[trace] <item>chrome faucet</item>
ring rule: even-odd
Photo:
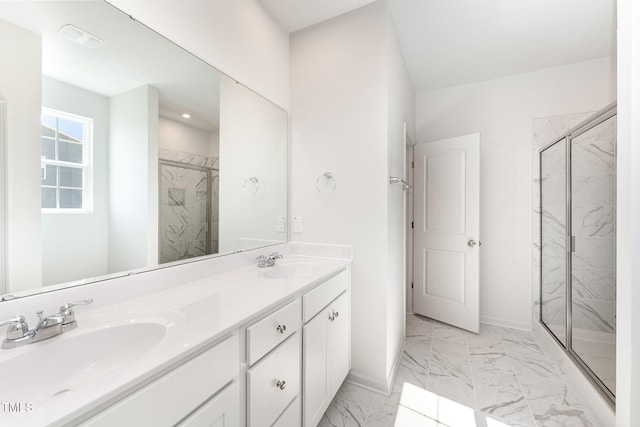
[[[257,258],[258,264],[258,268],[263,268],[272,267],[274,266],[277,259],[280,259],[284,256],[276,252],[273,252],[267,256],[263,255],[258,256]]]
[[[71,303],[67,303],[60,307],[59,312],[54,315],[43,317],[41,311],[37,312],[39,320],[35,328],[29,329],[27,322],[25,320],[24,316],[20,315],[6,321],[0,322],[0,326],[9,325],[6,336],[2,344],[2,348],[6,349],[41,341],[61,334],[78,326],[75,319],[75,315],[71,308],[76,305],[87,305],[92,303],[94,299],[88,299]]]

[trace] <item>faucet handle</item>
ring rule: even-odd
[[[95,300],[91,299],[85,299],[87,300],[82,300],[74,302],[64,304],[64,305],[60,307],[60,312],[68,312],[73,306],[80,305],[87,305],[91,304]]]
[[[19,315],[15,317],[1,322],[0,321],[0,326],[10,325],[7,330],[6,339],[11,340],[15,339],[22,338],[28,333],[29,329],[27,322],[25,320],[24,316]]]
[[[75,316],[73,310],[72,312],[72,307],[79,305],[88,305],[93,303],[94,299],[87,299],[69,303],[67,303],[60,307],[59,315],[63,316],[63,324],[71,323],[75,320]]]
[[[272,259],[279,259],[283,258],[283,255],[278,253],[279,252],[273,252],[268,256]]]

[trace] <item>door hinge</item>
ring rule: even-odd
[[[412,281],[411,286],[412,290],[414,288],[414,284]]]
[[[411,227],[413,230],[414,226],[414,221],[412,221],[411,223]]]
[[[411,162],[411,167],[414,168],[414,161]]]

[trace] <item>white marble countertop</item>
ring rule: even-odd
[[[318,267],[297,277],[269,277],[268,269],[258,269],[254,263],[222,271],[178,285],[104,306],[97,305],[95,309],[76,310],[78,328],[48,340],[0,352],[0,405],[7,402],[23,404],[21,412],[3,410],[0,406],[0,425],[17,426],[64,425],[120,396],[133,386],[149,379],[235,332],[238,328],[344,269],[350,263],[350,259],[315,257],[287,253],[281,262],[313,261]],[[116,348],[104,348],[92,344],[89,334],[136,323],[162,325],[153,331],[163,331],[159,340],[150,344],[150,348],[141,340],[124,335],[121,341],[115,336]],[[78,372],[65,373],[65,357],[69,357]],[[135,358],[125,357],[133,344],[133,351],[139,351]],[[90,362],[85,366],[82,359],[84,353]],[[87,298],[91,297],[91,290],[86,288]],[[93,352],[101,352],[98,358]]]

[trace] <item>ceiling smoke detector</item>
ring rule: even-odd
[[[103,44],[103,40],[98,37],[75,26],[71,24],[68,24],[61,27],[58,31],[61,35],[71,40],[88,48],[96,48]]]

